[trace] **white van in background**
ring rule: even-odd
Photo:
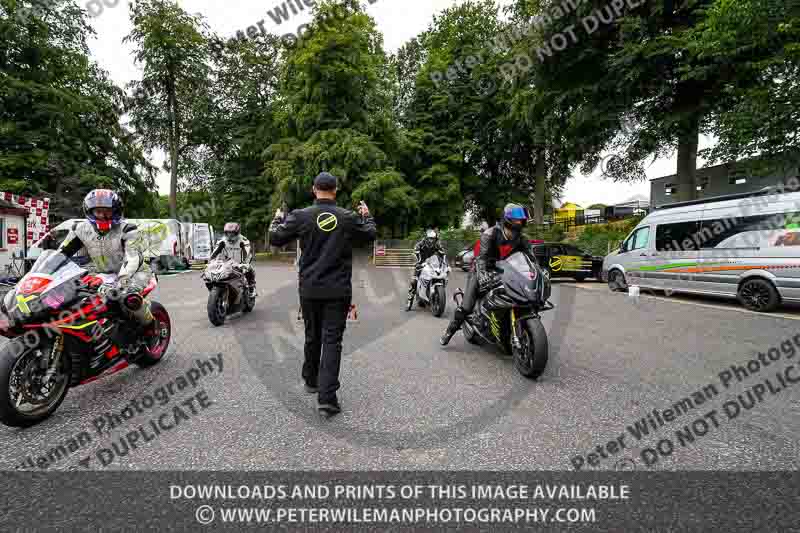
[[[172,219],[124,219],[129,223],[134,224],[138,227],[139,237],[135,245],[142,253],[146,262],[157,272],[189,267],[188,259],[184,254],[184,240],[180,221]],[[52,249],[59,246],[66,237],[73,225],[86,219],[69,219],[59,224],[41,239],[32,245],[26,258],[26,263],[32,264],[41,253],[43,249]],[[85,252],[81,251],[76,258],[79,264],[84,264],[88,262]]]
[[[800,192],[778,193],[765,190],[760,192],[676,203],[657,209],[641,221],[617,250],[606,257],[603,264],[603,276],[612,290],[624,289],[629,285],[670,291],[704,294],[736,298],[748,309],[764,312],[773,311],[781,302],[800,302]]]
[[[205,263],[209,261],[214,245],[214,230],[208,223],[187,223],[181,223],[184,246],[184,256],[191,262],[200,262]]]

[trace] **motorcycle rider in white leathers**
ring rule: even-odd
[[[86,219],[73,225],[58,251],[68,257],[72,257],[81,250],[85,250],[91,260],[94,273],[99,275],[95,280],[94,285],[99,287],[98,293],[108,296],[114,294],[116,298],[121,298],[121,309],[139,324],[145,337],[153,335],[154,318],[147,298],[143,299],[142,305],[135,309],[128,306],[128,301],[124,296],[135,293],[140,294],[149,284],[153,275],[146,263],[141,252],[137,247],[139,234],[136,225],[127,223],[123,220],[123,204],[121,199],[115,192],[105,189],[95,189],[88,193],[83,202],[83,209]],[[97,331],[96,336],[102,338],[102,331]],[[101,341],[98,346],[105,345]]]
[[[254,297],[256,293],[256,287],[255,272],[251,265],[253,259],[253,255],[250,242],[245,236],[241,234],[241,229],[239,224],[235,222],[229,222],[225,224],[223,231],[224,237],[218,243],[210,258],[212,260],[221,254],[223,259],[228,260],[232,260],[239,264],[235,267],[244,273],[249,285],[250,296]]]

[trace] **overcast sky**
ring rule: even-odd
[[[283,34],[310,20],[308,11],[293,16],[290,21],[277,25],[266,13],[284,2],[276,0],[179,0],[179,4],[188,12],[202,14],[211,28],[223,36],[230,37],[263,19],[266,30],[279,34]],[[141,67],[134,62],[130,46],[122,43],[122,38],[131,31],[127,0],[120,0],[115,8],[107,8],[91,21],[98,35],[89,42],[93,55],[100,65],[109,72],[112,80],[121,85],[141,77]],[[371,5],[362,1],[384,35],[384,44],[387,54],[395,51],[405,42],[426,29],[432,20],[433,15],[454,4],[460,0],[377,0]],[[633,184],[618,184],[601,178],[599,168],[591,175],[574,174],[568,181],[562,200],[574,202],[585,207],[593,203],[611,204],[624,201],[635,195],[650,196],[650,181]],[[646,171],[649,179],[674,174],[676,167],[676,156],[669,159],[656,160]],[[165,195],[169,190],[169,175],[162,171],[157,180],[160,192]],[[159,166],[163,163],[164,153],[154,153],[151,160]],[[701,142],[700,149],[708,145]],[[698,160],[698,167],[705,163]],[[500,0],[501,5],[509,2]]]

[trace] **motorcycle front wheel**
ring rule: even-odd
[[[549,350],[548,340],[546,331],[540,320],[536,319],[529,319],[522,322],[518,332],[520,347],[515,349],[512,345],[512,352],[515,366],[522,375],[530,379],[537,379],[544,371],[548,360]]]
[[[213,286],[209,294],[207,308],[208,317],[213,326],[222,326],[225,321],[227,313],[227,291],[225,287]]]
[[[446,308],[446,296],[445,289],[443,285],[437,285],[431,297],[431,308],[432,312],[435,317],[440,317],[443,315]]]
[[[27,427],[37,424],[50,416],[59,406],[66,396],[69,389],[70,364],[68,354],[62,353],[55,369],[42,368],[42,361],[47,361],[53,344],[53,340],[46,340],[40,331],[35,345],[24,342],[22,338],[17,338],[5,344],[0,350],[0,422],[7,426],[16,427]]]

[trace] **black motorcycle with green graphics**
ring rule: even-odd
[[[516,252],[504,260],[497,261],[495,269],[498,273],[488,291],[479,297],[473,312],[464,320],[462,330],[467,341],[473,344],[487,343],[497,345],[505,353],[513,356],[515,367],[525,378],[536,379],[544,372],[547,363],[549,352],[547,333],[541,322],[540,312],[553,309],[553,305],[549,301],[551,290],[550,281],[538,265],[534,263],[523,253]],[[460,305],[464,292],[460,288],[454,295],[455,304]]]

